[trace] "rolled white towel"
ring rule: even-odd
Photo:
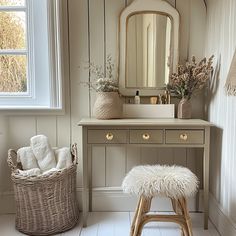
[[[50,169],[42,173],[42,175],[45,175],[53,173],[58,171],[58,169],[57,168],[53,168],[51,169]]]
[[[40,168],[43,172],[51,169],[56,167],[56,162],[54,153],[50,145],[49,141],[47,137],[43,135],[39,135],[32,137],[30,141],[31,143],[31,147],[36,158],[38,162],[38,164]]]
[[[72,159],[70,149],[71,148],[65,147],[62,148],[54,150],[55,155],[57,164],[56,167],[57,169],[61,169],[69,167],[72,165]]]
[[[17,155],[17,162],[21,162],[24,171],[25,170],[29,170],[35,168],[39,168],[38,163],[37,165],[37,160],[33,152],[31,147],[23,147],[19,149],[18,148]]]
[[[34,169],[24,170],[19,170],[20,175],[25,176],[23,177],[28,177],[37,176],[41,174],[41,172],[39,168],[32,168]]]

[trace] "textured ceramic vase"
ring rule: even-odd
[[[93,110],[93,115],[98,119],[108,119],[121,118],[122,114],[122,105],[120,97],[118,93],[116,92],[98,92],[97,94],[97,98],[94,105]]]
[[[192,108],[191,106],[191,102],[190,100],[186,98],[182,98],[179,103],[178,106],[178,112],[177,117],[181,119],[190,119],[191,117],[191,112]]]

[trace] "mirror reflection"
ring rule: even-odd
[[[159,88],[164,87],[168,83],[170,70],[170,62],[171,40],[172,22],[169,16],[158,12],[152,13],[146,12],[144,13],[137,13],[129,17],[127,21],[127,29],[126,52],[126,79],[125,83],[127,88]]]

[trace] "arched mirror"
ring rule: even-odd
[[[158,90],[164,89],[169,80],[170,73],[172,73],[178,61],[178,49],[179,15],[175,8],[163,0],[134,0],[128,7],[123,10],[120,17],[120,50],[119,83],[120,92],[124,95],[134,95],[136,90],[140,90],[142,95],[156,95]]]

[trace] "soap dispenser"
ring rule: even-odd
[[[140,99],[139,92],[137,89],[136,94],[134,98],[134,103],[136,104],[140,104]]]
[[[165,96],[166,104],[171,104],[171,97],[170,92],[167,88],[165,91]]]

